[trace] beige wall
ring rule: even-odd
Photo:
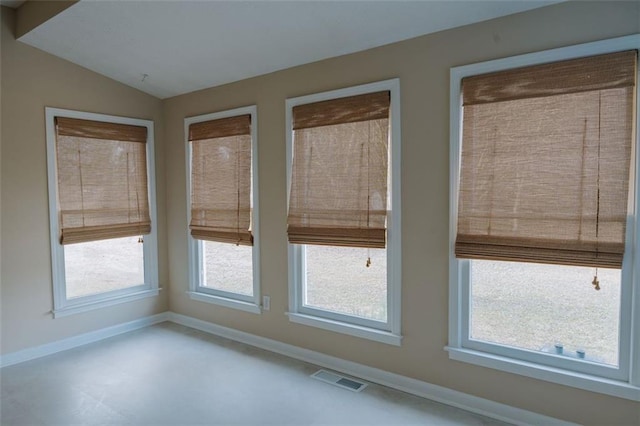
[[[581,2],[563,4],[422,37],[363,52],[335,58],[165,100],[167,209],[169,246],[170,306],[172,311],[379,368],[543,414],[586,424],[637,424],[640,420],[640,404],[449,360],[443,348],[447,344],[448,296],[448,242],[449,68],[454,66],[640,32],[640,3]],[[395,347],[291,323],[287,320],[287,274],[285,132],[285,98],[386,79],[399,76],[401,82],[403,239],[402,330],[404,337],[402,347]],[[262,293],[271,296],[271,310],[260,316],[190,300],[188,296],[185,174],[185,149],[183,137],[183,119],[188,116],[218,111],[257,103],[260,176],[261,270]]]
[[[2,214],[1,231],[2,268],[1,273],[1,353],[8,353],[165,311],[168,307],[167,292],[161,292],[160,296],[62,318],[52,320],[52,291],[50,254],[44,107],[48,106],[155,120],[157,186],[160,271],[161,286],[167,283],[167,249],[164,188],[165,180],[162,116],[162,102],[151,96],[16,41],[13,36],[15,21],[15,10],[2,7],[1,47],[2,65],[1,193]]]
[[[30,0],[20,6],[16,11],[15,36],[19,38],[37,27],[74,4],[79,0],[70,0],[58,1],[54,0],[42,1],[38,1]]]

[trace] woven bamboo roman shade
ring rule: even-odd
[[[464,112],[457,231],[455,254],[460,258],[515,261],[617,268],[621,267],[624,251],[633,133],[634,95],[637,55],[636,50],[528,67],[466,78],[462,82]]]
[[[151,231],[147,181],[146,155],[147,127],[61,117],[56,117],[56,146],[59,208],[60,244],[67,244],[147,234]]]
[[[293,160],[288,219],[288,237],[290,243],[359,247],[384,248],[386,243],[387,185],[389,121],[390,91],[371,93],[293,107],[293,127],[294,133]]]
[[[253,245],[251,227],[251,115],[242,115],[192,124],[189,128],[189,140],[192,144],[191,175],[191,221],[190,226],[192,238],[243,245]]]

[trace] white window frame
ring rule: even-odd
[[[49,200],[50,240],[51,248],[52,274],[54,307],[52,311],[54,318],[62,317],[135,300],[159,295],[158,277],[157,220],[155,178],[154,134],[154,121],[133,118],[46,107],[45,112],[47,151],[48,190]],[[147,141],[146,146],[148,190],[151,224],[151,233],[143,237],[144,282],[127,288],[68,299],[66,289],[64,251],[64,245],[59,243],[58,197],[55,117],[65,117],[147,127]]]
[[[402,337],[401,332],[401,179],[400,166],[401,162],[400,89],[399,78],[383,81],[342,89],[293,98],[286,100],[286,133],[287,197],[289,205],[293,154],[292,108],[299,105],[388,90],[390,91],[390,179],[391,196],[390,201],[390,213],[387,218],[387,322],[382,322],[305,306],[303,302],[305,281],[305,245],[288,244],[289,284],[289,310],[287,314],[291,322],[319,328],[393,345],[400,346]]]
[[[187,223],[189,271],[189,289],[188,293],[191,299],[257,314],[262,312],[260,301],[260,267],[259,209],[258,176],[257,115],[257,107],[253,105],[224,111],[185,118],[184,123],[184,130],[186,147],[187,199]],[[204,279],[203,250],[203,241],[192,238],[188,226],[191,221],[191,176],[192,146],[189,140],[189,126],[196,123],[242,115],[251,115],[251,168],[252,176],[251,180],[252,190],[252,231],[253,235],[252,258],[253,295],[251,296],[221,290],[203,286]]]
[[[640,34],[622,37],[452,68],[450,75],[450,241],[449,250],[449,344],[445,347],[451,359],[509,372],[604,394],[640,401],[640,218],[640,181],[637,174],[640,169],[640,139],[637,127],[640,120],[640,98],[636,85],[636,113],[635,158],[631,160],[635,166],[635,176],[631,182],[635,199],[630,207],[627,225],[626,247],[621,276],[621,294],[619,339],[620,343],[619,368],[524,350],[520,350],[501,345],[469,339],[470,311],[470,261],[455,258],[455,242],[457,231],[458,195],[462,140],[462,117],[461,80],[465,77],[514,68],[639,48],[640,44]]]

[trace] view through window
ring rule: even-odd
[[[139,237],[126,237],[66,245],[64,250],[67,298],[74,298],[127,288],[144,284],[143,244],[139,241]]]
[[[204,265],[204,274],[202,286],[232,293],[236,293],[249,296],[253,296],[253,278],[252,257],[253,247],[249,246],[209,241],[203,241],[202,245]]]
[[[578,358],[584,353],[584,360],[617,366],[620,306],[620,270],[599,268],[598,275],[601,290],[597,291],[592,284],[596,268],[528,263],[471,260],[471,315],[470,338],[525,349]]]
[[[306,245],[305,249],[306,253],[306,271],[305,306],[386,322],[387,318],[387,256],[386,249],[374,249],[312,245]],[[370,267],[365,266],[369,256],[371,260]]]

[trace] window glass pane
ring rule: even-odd
[[[386,322],[387,318],[387,290],[386,249],[375,249],[306,245],[306,279],[305,306]],[[368,256],[372,257],[370,267],[365,267]]]
[[[241,245],[237,246],[233,244],[208,241],[202,241],[204,275],[203,286],[214,289],[235,293],[251,296],[253,295],[252,247]]]
[[[618,269],[597,269],[601,290],[596,291],[592,284],[595,268],[524,263],[474,260],[471,264],[471,321],[470,338],[542,352],[556,353],[555,344],[561,344],[563,356],[579,358],[578,350],[583,351],[585,360],[618,366],[618,345],[621,275]]]
[[[138,242],[139,237],[120,238],[65,245],[64,250],[67,299],[76,298],[140,285],[144,284],[143,244]]]

